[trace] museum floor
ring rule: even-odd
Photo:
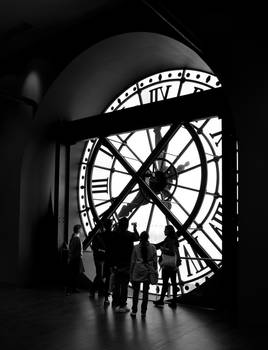
[[[27,289],[0,287],[1,302],[0,307],[0,350],[16,349],[23,350],[82,350],[86,349],[99,350],[152,350],[239,350],[260,348],[261,340],[257,337],[251,337],[240,333],[232,323],[227,321],[215,310],[198,308],[184,305],[180,305],[175,309],[170,309],[167,304],[163,309],[156,308],[150,300],[146,319],[142,320],[138,313],[136,319],[132,319],[129,314],[118,314],[110,307],[103,309],[103,298],[90,299],[86,291],[68,296],[60,289]],[[131,306],[131,297],[127,303]]]

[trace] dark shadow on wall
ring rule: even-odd
[[[36,226],[33,241],[33,245],[34,249],[32,269],[31,274],[32,276],[30,284],[32,286],[49,286],[56,285],[60,284],[61,279],[60,268],[60,256],[57,245],[57,219],[53,213],[52,200],[50,196],[50,198],[46,213],[39,221]]]

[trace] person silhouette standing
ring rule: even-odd
[[[118,227],[114,232],[113,237],[113,241],[111,255],[111,259],[113,272],[114,276],[113,281],[114,286],[113,289],[113,299],[112,304],[115,308],[115,312],[123,313],[131,310],[127,307],[128,286],[130,279],[130,271],[131,257],[134,244],[135,241],[139,241],[139,235],[137,231],[136,224],[133,224],[134,232],[128,231],[129,220],[125,216],[119,220]]]
[[[156,284],[158,275],[157,270],[157,255],[155,246],[149,242],[149,234],[144,230],[140,235],[140,243],[134,247],[131,259],[130,278],[133,288],[133,296],[131,316],[135,318],[138,308],[138,304],[140,288],[142,282],[142,289],[143,295],[141,307],[141,316],[145,317],[146,315],[148,300],[149,287],[152,280],[150,276],[153,274],[155,279],[154,284]]]
[[[76,224],[73,228],[73,233],[69,243],[68,262],[68,277],[69,275],[68,282],[69,282],[66,291],[68,295],[72,293],[74,293],[79,292],[78,288],[79,278],[81,273],[85,271],[84,268],[82,260],[83,250],[82,244],[80,236],[82,231],[82,226],[78,224]]]
[[[106,245],[105,243],[103,230],[102,230],[94,236],[91,243],[91,247],[93,252],[93,257],[95,268],[95,277],[94,277],[92,286],[89,293],[90,297],[94,297],[97,291],[99,296],[103,296],[104,294],[104,268],[106,252]]]
[[[156,249],[161,249],[162,253],[159,263],[162,268],[162,275],[163,283],[160,297],[158,300],[154,301],[154,305],[160,307],[164,307],[164,299],[169,287],[169,279],[171,280],[173,296],[171,303],[168,305],[171,307],[176,307],[177,305],[176,299],[177,293],[177,283],[176,279],[178,267],[181,263],[181,260],[179,254],[178,245],[179,247],[178,240],[178,236],[173,226],[171,225],[166,225],[164,232],[166,237],[162,242],[155,244]],[[164,255],[166,255],[172,259],[174,258],[174,266],[169,265],[165,265],[164,260]]]

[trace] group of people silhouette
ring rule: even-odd
[[[159,277],[159,265],[162,271],[162,286],[160,298],[154,301],[155,306],[160,307],[164,307],[164,300],[169,288],[169,280],[171,280],[172,288],[172,300],[167,304],[171,307],[176,307],[177,287],[177,283],[176,278],[178,267],[181,263],[178,246],[178,235],[172,225],[166,225],[164,231],[165,239],[157,244],[150,243],[148,231],[143,231],[140,235],[137,230],[137,224],[133,223],[133,230],[129,231],[129,221],[127,217],[121,217],[114,229],[112,219],[103,220],[102,224],[102,228],[93,238],[91,244],[96,273],[89,294],[92,299],[97,294],[104,297],[104,307],[110,305],[109,296],[112,298],[111,304],[115,312],[120,313],[126,313],[130,311],[131,317],[136,317],[138,309],[140,291],[142,286],[141,317],[145,317],[147,309],[148,301],[149,288],[151,284],[157,285]],[[69,276],[68,294],[77,291],[77,285],[79,276],[84,270],[82,259],[83,250],[80,236],[82,232],[82,225],[75,225],[73,234],[69,243],[69,256],[68,260]],[[131,310],[127,304],[129,287],[130,282],[133,290]],[[161,254],[158,260],[157,249],[161,249]]]

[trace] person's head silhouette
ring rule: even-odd
[[[177,237],[174,227],[171,225],[166,225],[165,228],[164,232],[166,236],[172,238],[177,239]]]
[[[123,217],[119,219],[119,224],[118,226],[121,231],[123,231],[127,230],[129,224],[129,220],[125,217]]]
[[[112,220],[107,218],[108,219],[104,219],[102,223],[103,224],[103,228],[107,231],[111,230],[112,226]]]

